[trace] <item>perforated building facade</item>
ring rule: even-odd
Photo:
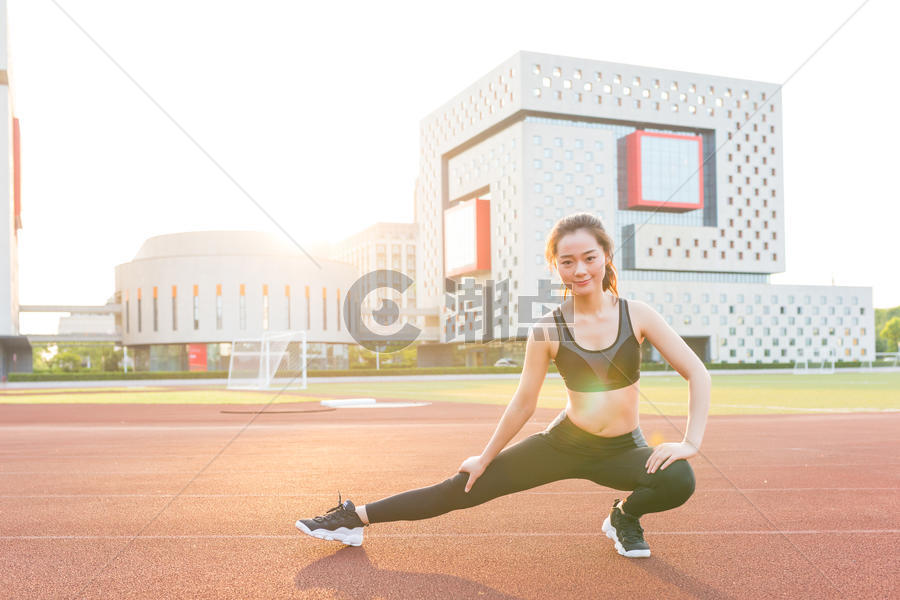
[[[518,328],[516,297],[538,294],[538,280],[553,278],[544,261],[544,243],[554,221],[569,213],[587,211],[599,215],[614,238],[621,294],[651,303],[706,360],[733,362],[786,361],[824,357],[869,360],[875,352],[871,288],[771,285],[769,275],[785,270],[781,97],[776,84],[520,51],[422,121],[420,174],[416,185],[416,212],[420,240],[418,297],[421,306],[443,307],[446,271],[445,211],[473,197],[490,200],[490,269],[469,274],[477,279],[508,280],[512,297],[509,313],[514,329]]]

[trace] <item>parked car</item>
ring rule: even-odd
[[[504,357],[497,360],[494,364],[495,367],[515,367],[519,366],[517,362],[509,358]]]

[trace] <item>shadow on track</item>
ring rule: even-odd
[[[435,598],[475,598],[487,600],[522,600],[518,597],[503,593],[487,586],[452,575],[398,571],[377,568],[372,564],[363,548],[348,546],[303,568],[295,577],[295,584],[298,590],[322,589],[335,592],[338,597],[363,600],[399,600]]]
[[[709,585],[687,574],[683,570],[677,569],[657,556],[653,556],[649,559],[641,559],[630,561],[636,566],[646,572],[648,576],[660,582],[671,586],[696,598],[711,599],[734,600],[736,596],[731,596],[721,589]]]

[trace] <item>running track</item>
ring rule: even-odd
[[[294,530],[294,520],[319,514],[337,503],[337,490],[358,503],[444,480],[468,456],[481,451],[503,411],[502,405],[438,404],[422,407],[251,414],[260,406],[72,405],[0,405],[0,598],[268,598],[362,599],[765,598],[893,598],[900,596],[900,414],[711,417],[701,457],[691,459],[698,479],[698,491],[683,507],[641,519],[654,555],[641,561],[618,556],[599,528],[617,492],[580,480],[562,481],[426,521],[379,524],[367,528],[365,545],[356,549],[307,537]],[[678,437],[661,417],[643,416],[641,425],[648,439],[657,432],[670,442]],[[544,428],[558,411],[540,409],[515,440]],[[278,405],[272,411],[309,410],[311,405]]]

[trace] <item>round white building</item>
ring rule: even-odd
[[[116,301],[122,305],[121,322],[117,324],[124,344],[134,356],[136,369],[140,371],[227,370],[232,342],[238,339],[260,338],[265,331],[302,330],[307,332],[308,368],[346,368],[348,364],[348,344],[354,343],[342,320],[342,296],[358,277],[354,265],[321,258],[311,259],[298,247],[272,234],[252,231],[205,231],[161,235],[146,240],[133,260],[115,267]]]

